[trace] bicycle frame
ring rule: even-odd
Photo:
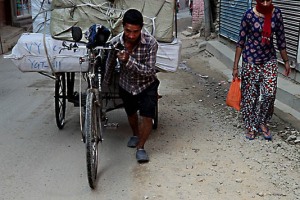
[[[87,172],[88,176],[88,181],[91,188],[95,188],[96,176],[97,178],[98,155],[98,143],[103,141],[102,135],[103,131],[102,123],[103,119],[101,92],[101,69],[102,61],[99,66],[97,63],[98,58],[102,59],[104,53],[102,49],[97,50],[93,49],[88,49],[87,60],[90,66],[87,76],[88,87],[86,91],[85,117],[83,139],[86,145]]]

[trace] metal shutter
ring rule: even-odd
[[[287,46],[287,50],[289,57],[289,58],[292,62],[293,67],[294,66],[296,65],[299,45],[300,20],[300,1],[298,0],[283,0],[285,1],[279,0],[273,0],[273,2],[274,6],[278,7],[281,9],[284,21],[285,31]],[[300,71],[299,67],[298,65],[297,70]],[[280,56],[277,58],[281,58]]]
[[[242,17],[245,11],[251,7],[251,0],[221,0],[220,3],[220,35],[234,41],[238,41],[239,30]]]

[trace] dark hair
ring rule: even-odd
[[[126,11],[123,17],[123,27],[126,23],[136,25],[141,25],[139,26],[143,27],[143,17],[140,11],[139,11],[135,9],[130,9]]]

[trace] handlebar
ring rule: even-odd
[[[60,54],[62,50],[74,50],[75,53],[77,49],[89,49],[85,46],[87,45],[79,45],[75,42],[76,43],[71,43],[68,45],[66,41],[63,41],[62,46],[64,47],[60,49],[59,54]],[[90,49],[97,50],[115,50],[120,51],[124,50],[124,48],[123,46],[119,44],[117,45],[113,45],[109,43],[107,43],[103,46],[97,46],[93,48]]]

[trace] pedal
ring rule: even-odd
[[[105,129],[106,128],[110,128],[115,129],[119,127],[119,124],[117,123],[106,123],[108,124],[104,124]]]

